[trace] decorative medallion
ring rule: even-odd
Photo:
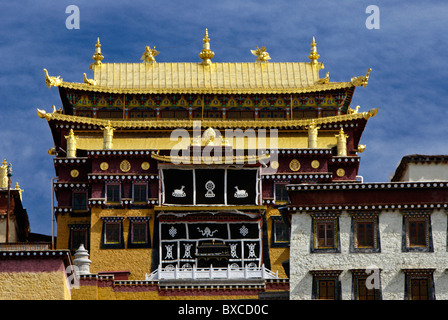
[[[128,162],[130,161],[124,160],[120,163],[120,169],[122,172],[126,172],[130,171],[131,167],[130,163]]]
[[[342,168],[338,168],[340,169],[337,169],[336,173],[338,177],[343,177],[345,174],[345,170]]]
[[[276,169],[278,169],[279,165],[279,162],[275,161],[272,161],[270,164],[271,168]]]
[[[150,164],[148,162],[144,162],[141,164],[141,168],[144,170],[148,170],[150,168]]]
[[[106,162],[102,162],[100,165],[100,169],[103,171],[107,170],[109,167],[108,163]]]
[[[209,180],[205,185],[205,187],[207,191],[205,195],[206,198],[214,198],[215,196],[215,195],[213,191],[215,189],[215,185],[213,181]]]
[[[297,159],[293,159],[290,163],[289,166],[290,170],[295,172],[299,170],[301,166],[299,161]]]
[[[70,173],[73,178],[75,178],[79,176],[79,171],[75,169],[72,169]]]
[[[313,160],[311,163],[312,168],[316,169],[320,166],[320,162],[317,160]]]

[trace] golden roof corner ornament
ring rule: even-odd
[[[359,105],[354,109],[350,109],[352,108],[348,107],[347,112],[347,114],[357,114],[359,111],[360,107]]]
[[[355,86],[361,86],[365,87],[368,85],[369,75],[372,70],[370,67],[367,71],[365,76],[356,77],[352,77],[350,82]]]
[[[357,152],[360,153],[364,152],[366,148],[366,145],[358,145]]]
[[[45,120],[50,121],[52,117],[53,114],[52,113],[48,113],[44,110],[38,109],[37,107],[37,115],[42,119],[47,119]]]
[[[84,83],[95,86],[96,84],[97,86],[97,81],[92,79],[88,79],[85,72],[84,74],[83,72],[84,82]]]
[[[90,69],[94,68],[92,67],[95,66],[99,66],[103,63],[101,62],[104,58],[104,57],[101,52],[101,46],[100,41],[98,36],[97,41],[95,47],[95,51],[92,57],[92,58],[95,62],[90,65],[89,68]]]
[[[207,65],[205,66],[211,65],[211,60],[214,56],[214,52],[210,50],[210,40],[208,36],[208,30],[206,27],[205,32],[205,34],[203,40],[203,49],[199,54],[199,58],[202,59],[202,63],[200,64]]]
[[[45,80],[46,84],[49,89],[52,87],[50,86],[54,86],[56,87],[61,85],[63,80],[60,76],[55,77],[53,76],[49,76],[47,69],[44,68],[43,70],[45,74]]]
[[[318,63],[317,59],[318,60],[320,56],[317,52],[317,46],[315,40],[315,38],[314,35],[312,40],[311,47],[311,51],[309,57],[310,61],[311,59],[311,64],[314,65]]]
[[[329,81],[329,71],[328,73],[327,71],[326,76],[327,77],[319,79],[317,82],[319,84],[327,84]]]
[[[156,63],[155,56],[156,56],[161,52],[159,52],[155,50],[155,45],[153,49],[152,50],[150,46],[146,46],[145,49],[145,51],[142,56],[140,60],[143,60],[143,63],[148,63],[153,64],[151,63]]]
[[[257,57],[256,62],[263,63],[267,63],[271,58],[266,50],[266,47],[262,46],[264,47],[260,48],[257,45],[256,50],[251,50],[251,53]]]

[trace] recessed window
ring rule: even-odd
[[[289,199],[286,187],[286,184],[275,184],[275,199],[276,203],[284,203],[289,202]]]
[[[124,247],[122,222],[123,218],[121,217],[102,217],[103,222],[102,239],[102,248],[120,248]]]
[[[322,271],[310,271],[313,275],[313,281],[312,298],[322,300],[341,300],[341,293],[339,276],[342,271],[340,270],[334,270]]]
[[[312,238],[312,243],[311,252],[339,252],[340,248],[339,241],[338,214],[314,214],[312,222],[313,227]]]
[[[120,203],[121,199],[121,186],[118,184],[107,184],[106,187],[106,197],[107,203],[112,204]]]
[[[433,252],[432,237],[430,215],[427,213],[418,213],[405,213],[403,220],[404,221],[403,228],[403,251],[416,251]]]
[[[364,270],[360,269],[358,270],[351,270],[353,275],[353,296],[354,300],[381,300],[380,269],[372,270]]]
[[[70,231],[69,238],[69,249],[73,255],[75,252],[80,246],[82,244],[84,245],[85,249],[89,250],[89,225],[85,224],[74,224],[68,226]]]
[[[145,217],[127,217],[130,221],[129,228],[128,248],[146,248],[150,247],[149,221],[149,218]]]
[[[433,279],[433,275],[434,269],[404,269],[406,279],[405,282],[405,300],[435,300],[435,295]]]
[[[73,192],[73,210],[74,212],[78,211],[86,211],[88,210],[87,201],[87,192],[83,191],[77,191]]]
[[[282,216],[271,216],[272,222],[272,246],[277,247],[279,247],[288,246],[290,241],[290,235],[289,228],[288,224],[284,221]]]
[[[146,203],[147,201],[147,184],[134,184],[133,187],[133,203],[135,204],[139,204]]]
[[[379,252],[380,250],[379,240],[378,221],[378,214],[363,213],[361,214],[352,214],[352,231],[351,246],[350,248],[351,252],[362,252],[366,253],[371,252]]]

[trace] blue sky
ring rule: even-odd
[[[447,98],[448,42],[448,3],[444,1],[371,1],[359,0],[337,1],[257,1],[247,0],[195,1],[175,0],[129,1],[89,1],[23,0],[0,2],[0,157],[13,164],[13,186],[17,181],[24,190],[23,203],[29,214],[32,232],[51,234],[50,180],[54,175],[53,161],[46,151],[54,145],[47,122],[37,117],[36,108],[51,111],[51,105],[61,106],[57,88],[48,89],[45,85],[43,67],[53,76],[60,75],[65,81],[82,82],[82,73],[93,76],[89,69],[96,39],[100,37],[105,62],[139,62],[146,45],[155,46],[160,53],[156,60],[160,62],[201,62],[197,55],[201,50],[204,31],[208,27],[215,62],[253,62],[254,58],[249,51],[257,46],[266,46],[273,62],[307,61],[312,37],[316,37],[320,59],[325,66],[321,76],[330,71],[330,81],[349,81],[351,77],[364,75],[368,68],[372,68],[368,86],[355,89],[352,107],[360,104],[362,112],[379,106],[378,115],[369,120],[360,143],[368,146],[361,156],[360,174],[369,182],[388,181],[402,157],[409,154],[448,154]],[[66,7],[75,4],[80,10],[80,29],[66,29]],[[380,10],[380,29],[366,29],[366,7],[376,5]]]

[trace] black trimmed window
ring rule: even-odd
[[[148,195],[148,185],[145,183],[137,183],[133,184],[133,204],[145,204],[147,203]]]
[[[150,217],[128,217],[130,222],[129,227],[128,239],[128,243],[127,248],[147,248],[151,247],[150,234],[149,223]]]
[[[339,225],[339,220],[338,218],[339,214],[312,214],[312,235],[311,252],[331,252],[333,253],[340,252]]]
[[[278,183],[274,184],[274,191],[275,203],[287,203],[289,202],[289,198],[286,187],[287,184],[285,183]]]
[[[378,225],[378,213],[357,213],[352,215],[352,234],[350,246],[350,251],[352,252],[373,253],[380,252],[380,235]]]
[[[325,300],[341,300],[341,290],[340,275],[342,272],[342,270],[320,270],[318,271],[309,271],[313,274],[312,295],[312,299]]]
[[[124,248],[123,231],[123,222],[122,224],[123,217],[100,217],[103,221],[101,248],[105,249],[110,248]]]
[[[120,204],[121,200],[121,184],[115,183],[107,183],[106,186],[106,203],[109,204]]]
[[[433,273],[436,269],[402,269],[405,274],[405,300],[435,300],[435,294],[433,277]]]
[[[87,191],[73,191],[72,196],[72,208],[73,212],[84,212],[88,210],[88,195]]]
[[[356,269],[352,270],[353,298],[355,300],[382,300],[381,293],[380,269]]]
[[[83,244],[85,249],[88,250],[90,249],[89,236],[89,231],[90,225],[88,224],[70,224],[68,225],[69,229],[69,240],[68,247],[71,252],[72,256],[82,243]]]
[[[418,212],[404,212],[403,217],[403,235],[402,248],[404,252],[414,251],[427,252],[433,252],[432,233],[430,213],[426,211],[422,211]]]
[[[272,224],[272,238],[271,245],[274,247],[285,247],[289,246],[290,242],[290,232],[288,224],[285,222],[282,216],[271,216]]]

